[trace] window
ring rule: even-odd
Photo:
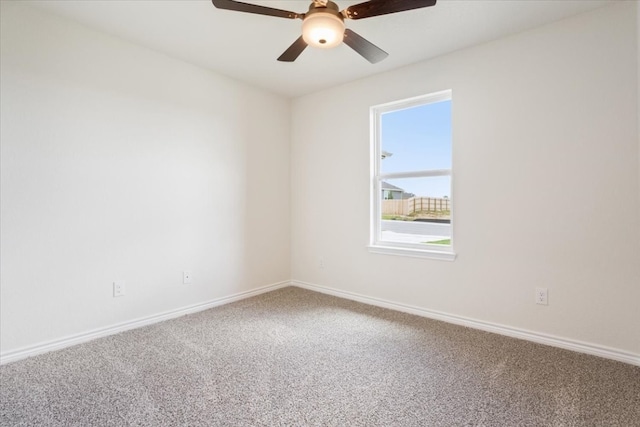
[[[452,205],[453,200],[451,192],[452,162],[451,90],[373,107],[371,108],[372,138],[371,232],[370,251],[383,253],[453,260]]]

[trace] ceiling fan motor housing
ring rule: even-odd
[[[326,5],[322,7],[317,7],[314,2],[310,5],[309,10],[305,15],[302,27],[302,35],[305,42],[309,45],[321,48],[332,48],[342,43],[344,35],[345,29],[344,19],[338,8],[337,4],[331,1],[327,1]]]

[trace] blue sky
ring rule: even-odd
[[[393,154],[381,161],[381,173],[416,171],[430,169],[451,169],[451,101],[443,101],[382,114],[382,150]],[[385,181],[417,196],[440,197],[446,196],[450,197],[450,177],[441,177],[394,179]]]

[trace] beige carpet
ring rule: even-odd
[[[0,426],[625,426],[640,426],[640,368],[616,362],[492,334],[344,300],[296,288],[286,288],[271,293],[0,367]]]

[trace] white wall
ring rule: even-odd
[[[640,354],[640,173],[638,41],[636,4],[627,2],[488,44],[294,100],[291,123],[288,101],[209,72],[13,2],[2,2],[1,127],[0,353],[203,302],[291,278],[364,295],[587,342]],[[451,263],[368,253],[369,106],[449,88],[454,94],[454,188],[457,261]],[[533,287],[548,286],[550,306],[533,305]],[[112,298],[111,282],[127,280],[127,296]],[[183,269],[192,269],[194,285],[181,285]]]
[[[292,275],[295,280],[432,310],[640,354],[640,197],[637,123],[638,119],[636,7],[632,1],[622,3],[449,55],[296,99],[292,108]],[[374,254],[367,252],[369,204],[369,106],[446,89],[453,89],[453,189],[456,262],[448,262]],[[534,287],[549,287],[549,306],[534,305]],[[320,257],[324,259],[324,269],[319,268]]]
[[[143,48],[12,2],[2,2],[1,65],[1,349],[2,353],[211,300],[286,280],[290,277],[289,136],[290,105],[289,101]],[[112,281],[126,280],[127,296],[112,298]],[[192,270],[194,284],[182,285],[182,270]]]

